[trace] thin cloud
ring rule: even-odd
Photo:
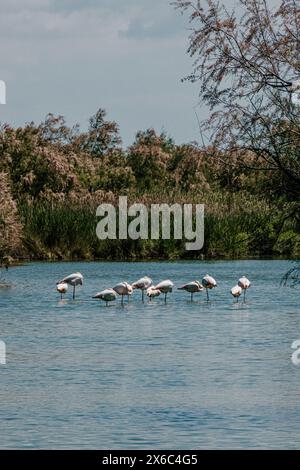
[[[188,41],[184,18],[169,5],[170,0],[1,0],[0,32],[1,78],[7,82],[7,105],[1,107],[0,121],[20,125],[32,120],[39,123],[48,112],[65,115],[70,125],[79,122],[83,128],[87,125],[89,117],[100,107],[106,108],[110,117],[119,123],[124,143],[131,143],[136,131],[147,127],[164,128],[179,141],[194,140],[197,127],[192,109],[197,99],[197,88],[180,83],[180,79],[190,72],[189,58],[185,54]]]
[[[132,39],[146,39],[150,38],[159,40],[166,37],[173,37],[185,34],[184,27],[184,23],[182,18],[174,12],[168,11],[164,16],[160,16],[157,18],[149,20],[149,17],[144,13],[131,20],[126,30],[121,31],[119,32],[120,36]]]

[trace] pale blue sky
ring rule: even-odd
[[[101,106],[107,110],[109,118],[117,121],[125,144],[131,143],[137,130],[154,127],[159,131],[164,129],[179,142],[197,139],[197,124],[193,109],[197,101],[197,87],[179,81],[191,71],[191,61],[185,53],[188,41],[187,21],[169,5],[169,0],[1,0],[0,33],[0,79],[5,80],[7,85],[7,104],[0,107],[0,121],[20,125],[32,120],[39,122],[49,112],[65,115],[70,126],[77,122],[84,128],[90,116]]]
[[[20,125],[32,120],[39,122],[49,112],[64,115],[70,125],[78,123],[85,129],[89,117],[100,107],[107,109],[109,119],[117,120],[125,144],[131,143],[137,130],[153,127],[159,131],[163,129],[179,143],[198,139],[197,123],[193,108],[198,102],[197,85],[181,82],[181,78],[189,74],[192,68],[192,61],[186,54],[188,42],[188,20],[170,5],[170,0],[0,0],[1,13],[0,18],[0,79],[5,80],[7,85],[7,104],[0,106],[0,121]]]

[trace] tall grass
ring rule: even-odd
[[[294,235],[293,227],[289,226],[279,229],[282,218],[281,212],[263,201],[244,199],[240,195],[236,197],[230,195],[229,201],[224,195],[218,195],[214,194],[214,201],[207,201],[205,220],[205,242],[202,251],[186,251],[184,240],[119,240],[99,240],[96,235],[96,228],[97,222],[95,206],[84,204],[50,203],[39,201],[31,203],[23,202],[18,205],[24,227],[24,245],[29,257],[41,259],[97,259],[120,260],[151,259],[199,259],[204,256],[209,258],[218,257],[231,258],[238,257],[284,255],[293,255],[287,234]],[[189,198],[189,202],[206,202],[198,197]],[[178,196],[176,202],[187,202]],[[287,240],[287,244],[281,241],[280,237]]]

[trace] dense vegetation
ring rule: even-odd
[[[251,152],[241,159],[238,151],[230,153],[230,158],[214,148],[202,149],[195,142],[179,146],[166,134],[158,134],[152,129],[138,132],[132,145],[128,149],[123,149],[117,124],[107,120],[105,111],[100,109],[91,119],[88,131],[82,133],[78,127],[68,128],[63,118],[50,115],[39,125],[31,123],[19,129],[2,124],[0,133],[0,256],[27,257],[34,259],[136,259],[163,258],[167,259],[213,257],[279,256],[300,257],[300,222],[298,212],[299,200],[282,191],[283,177],[278,169],[264,171],[264,162]],[[186,252],[184,241],[172,240],[111,240],[99,241],[96,236],[96,207],[104,201],[117,205],[119,195],[127,195],[130,203],[137,202],[150,203],[204,203],[206,212],[205,223],[205,245],[201,252]]]
[[[204,103],[210,111],[199,125],[201,131],[211,146],[222,152],[224,158],[231,160],[237,151],[244,165],[269,174],[269,180],[263,189],[258,186],[258,194],[274,194],[273,202],[277,201],[282,213],[282,225],[278,227],[279,237],[273,249],[286,251],[288,245],[296,256],[299,251],[298,229],[299,225],[300,174],[300,64],[299,57],[300,13],[299,2],[295,0],[237,0],[230,6],[227,1],[217,0],[174,0],[172,4],[188,17],[189,24],[188,53],[193,60],[191,73],[185,78],[198,86],[200,102]],[[292,277],[295,283],[299,282],[300,261],[288,272],[288,277]],[[248,163],[249,151],[254,158],[250,166]],[[288,230],[286,221],[292,224]],[[290,205],[282,206],[288,200]]]

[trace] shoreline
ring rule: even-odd
[[[193,264],[197,262],[228,262],[237,261],[235,262],[244,261],[279,261],[298,262],[300,258],[291,258],[284,256],[280,256],[276,257],[272,256],[255,256],[249,257],[224,257],[208,258],[196,259],[182,258],[174,259],[158,258],[124,259],[94,259],[88,258],[74,259],[32,259],[28,258],[20,259],[16,259],[9,267],[8,269],[34,263],[62,263],[60,264],[67,263],[129,263],[127,264],[137,263],[189,263]],[[5,267],[1,265],[1,269],[5,269]]]

